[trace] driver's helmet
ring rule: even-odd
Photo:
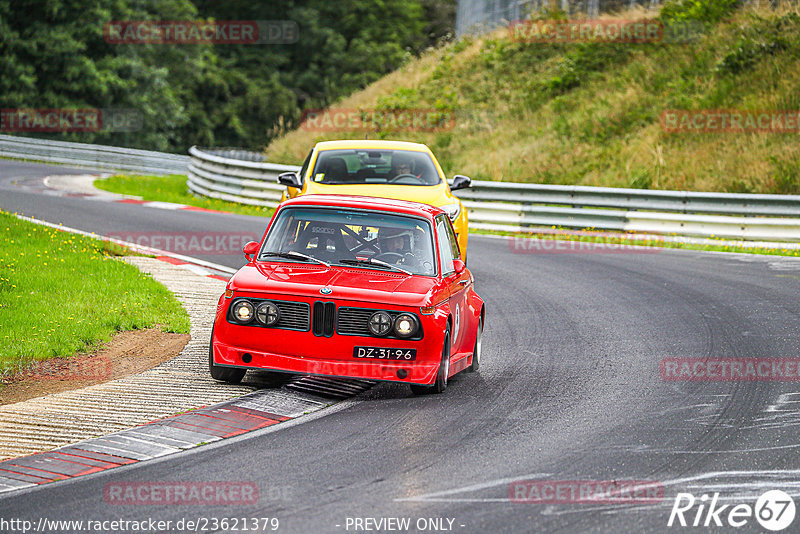
[[[403,174],[414,174],[414,162],[413,158],[405,154],[400,153],[396,153],[392,158],[392,169],[395,176]]]
[[[382,253],[392,252],[404,254],[413,251],[414,237],[413,231],[405,229],[391,228],[380,228],[378,235],[378,242]]]

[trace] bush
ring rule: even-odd
[[[661,20],[666,23],[689,21],[699,21],[711,24],[717,23],[731,14],[741,5],[741,0],[668,0],[662,8],[660,16]]]

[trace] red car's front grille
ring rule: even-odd
[[[283,301],[270,299],[269,302],[271,302],[279,309],[279,319],[276,324],[269,326],[262,324],[255,320],[245,324],[245,326],[264,328],[271,328],[291,330],[306,331],[310,330],[311,316],[311,307],[308,303],[302,302]],[[265,299],[247,297],[234,299],[228,309],[227,318],[228,322],[235,324],[242,324],[233,317],[232,312],[234,304],[240,300],[245,300],[251,303],[254,309],[267,300]]]
[[[316,301],[313,306],[313,310],[312,331],[315,336],[319,336],[332,337],[334,330],[334,324],[336,308],[334,302],[324,302]]]
[[[309,327],[309,308],[308,304],[300,302],[272,301],[280,309],[280,319],[276,326],[283,329],[308,331]]]
[[[370,336],[371,334],[368,327],[368,323],[371,316],[377,310],[369,309],[340,307],[338,314],[337,325],[337,333],[342,334],[351,335]]]

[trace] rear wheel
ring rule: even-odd
[[[413,393],[417,395],[422,395],[432,393],[438,394],[443,392],[447,386],[450,364],[450,327],[448,326],[445,337],[441,360],[435,383],[430,386],[413,384],[410,386]]]
[[[209,369],[211,377],[216,380],[227,382],[233,384],[238,384],[242,380],[246,373],[246,369],[221,367],[214,364],[213,359],[213,327],[209,344]]]
[[[477,332],[476,340],[473,353],[472,362],[468,368],[468,372],[475,372],[479,370],[482,350],[482,341],[483,321],[483,317],[480,317]]]

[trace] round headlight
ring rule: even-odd
[[[416,318],[412,315],[405,313],[396,316],[394,323],[394,328],[395,334],[399,337],[405,338],[413,336],[418,331],[418,326]]]
[[[370,318],[368,324],[369,331],[376,336],[385,336],[391,329],[392,325],[392,321],[391,317],[388,313],[380,311],[373,314]]]
[[[452,222],[455,222],[459,215],[461,210],[461,205],[462,204],[458,203],[451,204],[442,206],[440,207],[445,211]]]
[[[256,308],[256,318],[259,323],[267,326],[271,326],[277,323],[280,317],[280,312],[277,306],[271,302],[263,302]]]
[[[252,304],[248,301],[244,300],[240,300],[234,304],[233,311],[233,315],[235,319],[241,323],[248,323],[252,321],[254,314],[254,308]]]

